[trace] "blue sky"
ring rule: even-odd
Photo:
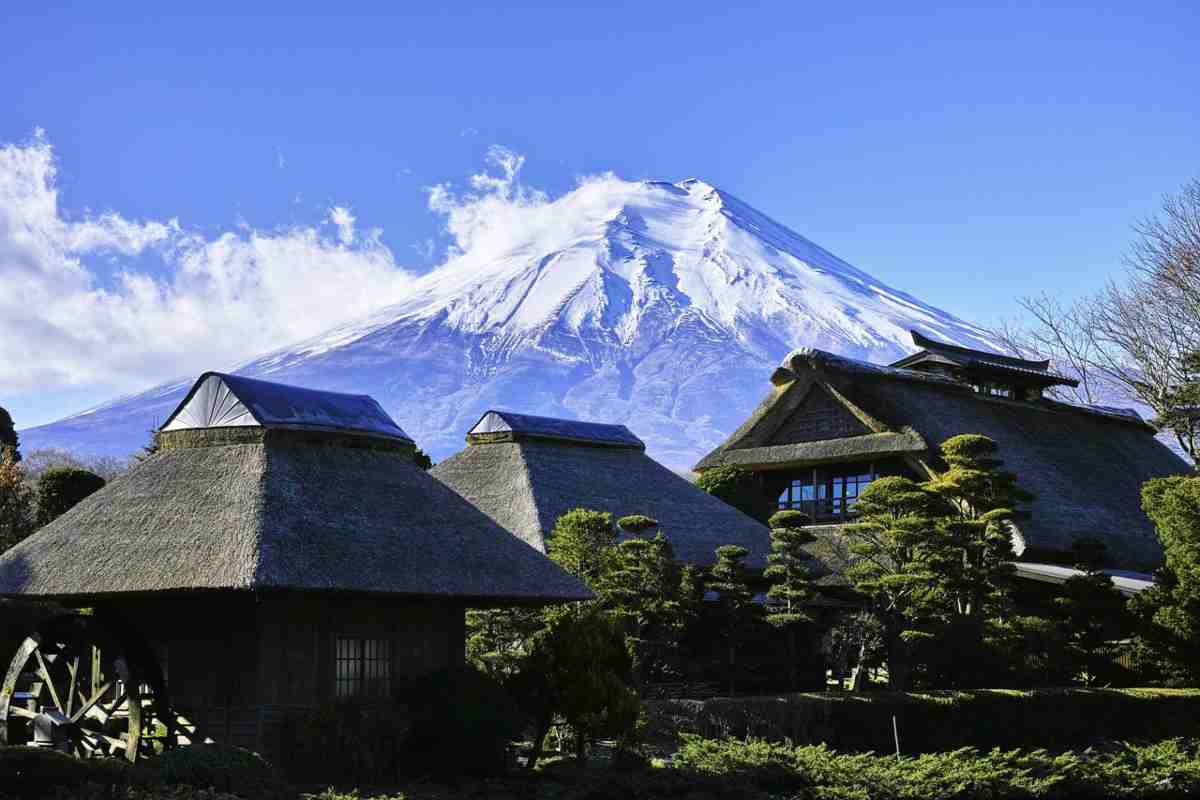
[[[46,193],[28,188],[30,174],[57,190],[54,219],[93,224],[106,245],[77,255],[83,278],[93,290],[110,290],[123,270],[166,281],[181,263],[145,246],[170,221],[209,242],[258,232],[283,249],[338,235],[331,208],[350,215],[369,270],[427,271],[445,254],[444,219],[429,211],[427,187],[478,172],[488,146],[499,143],[526,157],[522,180],[556,195],[580,176],[610,170],[625,178],[705,178],[894,286],[970,320],[985,323],[1018,313],[1014,298],[1045,289],[1075,297],[1116,274],[1134,220],[1154,211],[1161,196],[1200,174],[1200,8],[1191,3],[935,5],[882,3],[709,5],[693,2],[593,6],[430,4],[203,4],[203,16],[167,15],[160,4],[40,4],[6,14],[0,33],[0,141],[10,156],[9,219],[43,219],[31,210]],[[102,358],[90,353],[91,373],[39,355],[37,368],[0,370],[0,399],[24,428],[172,375],[164,354],[140,359],[135,345],[114,340],[110,380]],[[0,244],[0,276],[21,287],[37,257]],[[17,311],[0,304],[0,332],[10,339],[7,361],[16,359]],[[25,309],[19,331],[45,337],[60,327]],[[131,339],[170,334],[171,313]],[[242,347],[263,349],[243,334]]]

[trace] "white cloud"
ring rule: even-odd
[[[355,234],[354,227],[356,219],[348,208],[341,206],[333,206],[328,211],[328,221],[337,228],[339,240],[345,245],[353,244]]]
[[[93,385],[99,391],[124,391],[209,368],[226,368],[261,352],[317,334],[347,320],[369,314],[402,298],[413,276],[398,265],[376,230],[356,234],[350,209],[338,205],[328,210],[337,235],[331,238],[316,227],[298,226],[272,231],[249,229],[205,235],[182,226],[179,221],[134,221],[112,212],[75,219],[60,210],[53,149],[40,131],[28,143],[0,145],[0,386],[11,395]],[[90,260],[115,258],[119,271],[106,283],[89,266]],[[153,260],[162,264],[153,271],[144,265]]]

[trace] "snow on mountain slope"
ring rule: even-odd
[[[673,467],[687,467],[740,423],[761,397],[771,370],[787,351],[802,344],[881,363],[913,351],[908,330],[915,328],[935,338],[972,347],[999,349],[987,332],[883,284],[735,198],[702,181],[629,182],[610,177],[589,181],[555,201],[543,203],[517,236],[501,225],[481,226],[469,248],[418,281],[402,301],[370,317],[250,361],[238,373],[321,388],[371,393],[436,460],[459,449],[465,432],[488,407],[625,424],[647,441],[651,454]],[[96,453],[127,454],[146,441],[148,430],[164,419],[190,383],[184,379],[21,434],[26,447],[57,446]]]

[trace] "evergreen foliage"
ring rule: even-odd
[[[815,595],[809,575],[808,563],[810,559],[803,546],[816,540],[804,527],[808,521],[808,516],[796,510],[783,510],[770,517],[771,533],[771,549],[764,575],[771,583],[767,591],[766,622],[785,634],[788,649],[791,689],[798,689],[798,628],[813,620],[805,608]]]
[[[612,556],[611,547],[616,542],[616,533],[610,513],[577,508],[569,511],[558,518],[547,540],[547,555],[566,570],[594,589],[602,575],[609,569]]]
[[[1164,549],[1164,564],[1154,585],[1131,598],[1130,608],[1138,622],[1138,637],[1156,672],[1170,684],[1193,686],[1200,682],[1200,478],[1177,476],[1151,480],[1142,488],[1142,506],[1154,524]]]
[[[12,450],[12,460],[19,462],[21,458],[19,447],[19,436],[16,430],[11,416],[5,408],[0,407],[0,452],[7,450]]]
[[[416,448],[413,455],[414,463],[420,468],[424,470],[428,470],[432,467],[434,463],[429,455],[419,448]]]
[[[37,480],[35,505],[37,525],[43,526],[51,522],[88,496],[97,491],[105,485],[105,479],[88,470],[75,468],[53,468],[42,473]]]
[[[7,447],[0,450],[0,552],[9,549],[30,534],[34,529],[34,514],[33,493],[27,484],[21,466],[16,459],[16,450]]]
[[[647,516],[639,514],[634,514],[621,517],[617,521],[617,526],[624,532],[636,535],[657,528],[659,524],[657,520]]]
[[[721,620],[721,634],[727,646],[727,672],[729,691],[732,695],[736,691],[737,653],[739,645],[746,637],[758,614],[758,607],[753,603],[748,571],[743,561],[750,554],[747,548],[737,545],[724,545],[716,549],[717,561],[710,570],[707,588],[717,594]]]
[[[701,473],[696,482],[697,487],[754,518],[759,518],[759,510],[755,502],[755,487],[753,473],[737,466],[727,465],[707,469]]]
[[[1111,668],[1112,660],[1104,644],[1125,627],[1126,600],[1113,585],[1111,577],[1101,571],[1104,560],[1105,544],[1094,538],[1083,538],[1075,542],[1073,548],[1076,558],[1075,567],[1083,573],[1070,577],[1064,583],[1056,602],[1064,629],[1064,639],[1073,677],[1085,686],[1095,685]]]

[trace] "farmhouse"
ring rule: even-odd
[[[0,596],[51,599],[89,612],[67,614],[29,638],[13,660],[0,695],[0,741],[33,741],[85,755],[116,751],[134,759],[153,736],[207,737],[274,755],[279,727],[288,710],[313,707],[334,698],[383,698],[408,679],[464,661],[464,616],[466,607],[570,601],[590,598],[587,588],[413,464],[414,442],[369,396],[322,392],[207,372],[157,433],[158,451],[0,558]]]
[[[524,542],[544,553],[545,541],[559,516],[576,507],[610,512],[616,520],[624,515],[641,514],[654,518],[674,548],[676,559],[701,566],[715,562],[714,549],[725,544],[739,544],[751,551],[746,563],[761,569],[770,549],[769,532],[763,525],[707,493],[646,455],[644,443],[624,426],[541,417],[490,410],[466,433],[467,448],[433,467],[431,474]]]
[[[1076,539],[1093,536],[1104,541],[1113,565],[1144,569],[1161,562],[1161,548],[1151,524],[1140,509],[1140,486],[1150,478],[1185,472],[1188,465],[1155,438],[1155,430],[1131,410],[1077,406],[1046,398],[1045,389],[1075,382],[1050,371],[1048,362],[1026,360],[939,343],[912,332],[920,351],[889,366],[878,366],[811,349],[793,350],[771,377],[771,390],[751,416],[725,442],[695,465],[697,471],[734,464],[754,472],[758,502],[765,511],[795,507],[811,515],[818,533],[832,534],[853,517],[856,497],[875,477],[900,474],[923,481],[941,467],[936,450],[941,441],[965,432],[987,435],[998,443],[1000,457],[1035,499],[1017,512],[1014,548],[1023,561],[1063,561]]]

